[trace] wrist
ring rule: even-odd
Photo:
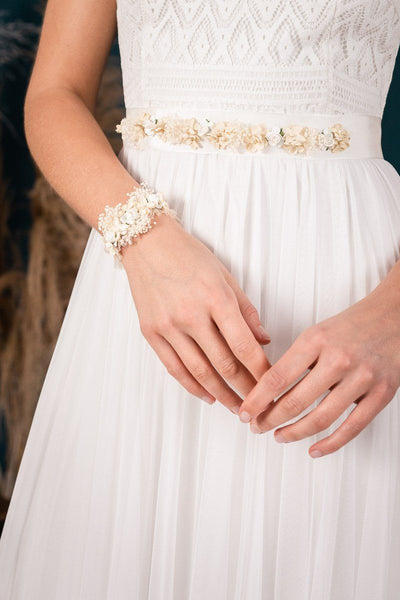
[[[104,249],[114,257],[116,266],[122,267],[122,250],[128,246],[136,245],[143,234],[149,233],[158,222],[160,215],[168,215],[175,220],[179,220],[176,211],[169,206],[162,193],[154,191],[146,182],[142,182],[132,191],[127,193],[128,199],[115,205],[106,205],[98,218],[98,230],[103,235]]]
[[[397,297],[390,286],[383,285],[379,285],[361,301],[368,309],[369,318],[380,323],[382,327],[387,327],[396,335],[400,336],[400,304]]]
[[[126,246],[121,249],[121,263],[126,268],[133,263],[139,261],[141,256],[151,248],[158,244],[161,246],[164,241],[166,236],[174,235],[177,233],[177,229],[182,227],[178,221],[172,216],[166,213],[158,213],[152,220],[152,227],[146,232],[135,237],[133,243]]]
[[[381,282],[370,292],[366,298],[374,306],[376,311],[392,317],[396,320],[400,320],[400,263],[398,263]]]

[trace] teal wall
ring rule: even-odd
[[[382,123],[382,145],[384,156],[387,160],[393,164],[400,174],[400,146],[399,142],[400,130],[400,51],[397,58],[384,112]]]

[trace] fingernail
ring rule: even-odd
[[[250,429],[253,433],[257,434],[261,433],[261,431],[255,422],[250,424]]]
[[[281,432],[275,434],[275,440],[279,443],[283,443],[287,441]]]
[[[239,413],[240,407],[236,406],[233,406],[233,408],[232,406],[230,410],[232,410],[230,411],[237,415]]]
[[[310,452],[310,456],[314,458],[320,457],[322,456],[322,452],[319,450],[315,449]]]
[[[245,423],[247,423],[251,420],[251,416],[248,412],[244,411],[242,411],[239,415],[240,420]]]
[[[214,399],[214,398],[207,396],[202,396],[201,399],[209,404],[213,404],[215,400]]]
[[[267,340],[271,341],[271,339],[264,327],[261,325],[259,325],[258,330],[261,336]]]

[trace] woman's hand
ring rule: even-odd
[[[271,366],[260,344],[270,342],[267,335],[263,333],[258,313],[230,273],[217,257],[201,242],[189,233],[170,215],[161,214],[156,217],[157,224],[149,231],[139,237],[136,243],[123,249],[122,260],[127,273],[142,332],[169,372],[174,377],[191,393],[212,403],[217,399],[236,414],[242,402],[241,397],[225,382],[224,378],[244,395],[249,392],[267,369]]]
[[[300,334],[290,348],[265,374],[243,402],[239,415],[244,422],[252,421],[250,428],[254,433],[262,433],[278,426],[299,415],[321,395],[328,392],[319,405],[297,421],[275,431],[275,439],[279,442],[292,442],[315,434],[328,428],[353,402],[357,405],[334,432],[309,448],[310,456],[316,457],[334,452],[358,435],[391,400],[400,384],[400,304],[389,306],[385,294],[375,291],[368,296],[338,314],[310,327]],[[300,381],[293,385],[305,371],[308,371]],[[276,402],[272,400],[283,394]]]

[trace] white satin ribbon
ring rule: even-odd
[[[348,113],[343,114],[323,113],[272,113],[211,109],[203,110],[164,108],[138,107],[126,109],[126,118],[136,118],[144,111],[158,116],[173,115],[185,118],[194,117],[200,120],[206,117],[214,121],[225,120],[237,120],[248,124],[265,123],[268,128],[295,125],[304,125],[321,129],[339,123],[350,133],[350,146],[344,151],[333,153],[329,151],[316,150],[306,154],[290,154],[281,148],[269,146],[264,150],[252,153],[247,151],[241,151],[241,153],[264,157],[270,155],[300,159],[318,159],[383,158],[381,143],[381,118],[376,116]],[[238,153],[239,151],[227,150],[221,150],[215,147],[211,142],[202,140],[202,148],[194,149],[184,144],[173,144],[162,140],[156,136],[146,136],[143,140],[143,148],[151,147],[181,151],[203,153]]]

